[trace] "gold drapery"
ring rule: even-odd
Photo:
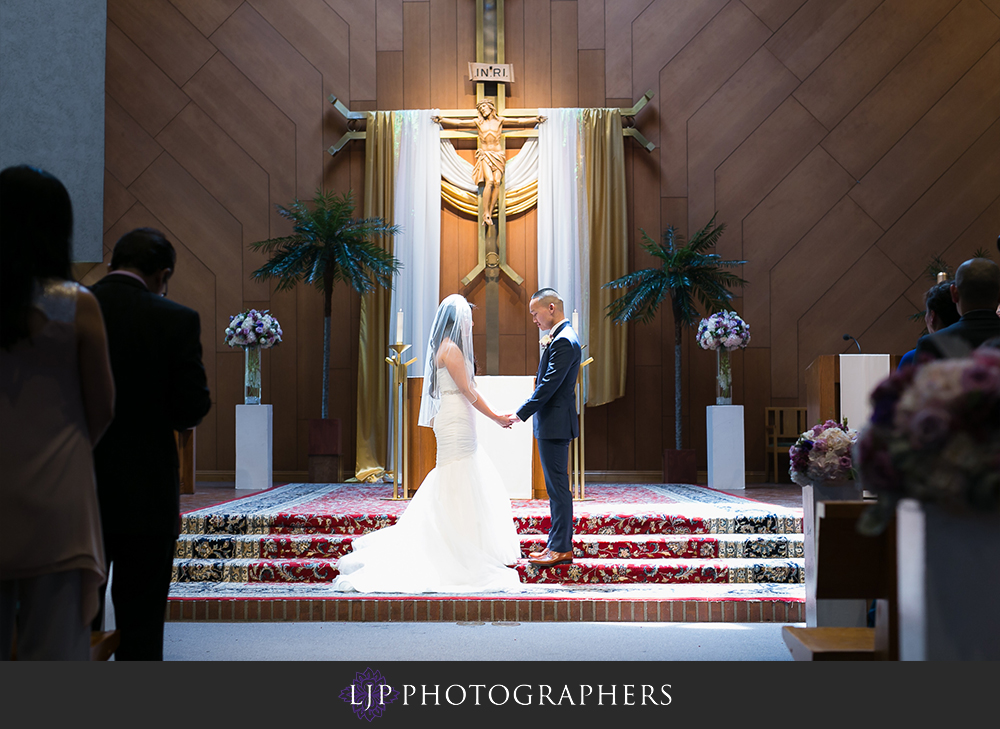
[[[387,462],[390,366],[385,360],[389,344],[391,290],[378,288],[373,292],[361,297],[356,440],[356,478],[360,481],[378,478],[385,470]],[[394,222],[395,139],[395,112],[368,112],[365,172],[364,218],[379,217],[389,224]],[[379,245],[390,253],[394,252],[393,236],[387,236],[378,241]]]
[[[443,200],[461,212],[477,218],[479,204],[478,195],[467,191],[453,185],[443,178],[441,183]],[[505,192],[506,214],[510,216],[516,215],[526,211],[535,206],[537,202],[537,179],[517,189]]]
[[[584,147],[590,238],[590,323],[589,352],[585,355],[595,358],[588,374],[588,406],[599,406],[624,396],[626,377],[627,325],[615,325],[606,315],[606,308],[616,296],[612,290],[600,288],[605,283],[627,274],[627,245],[628,235],[626,189],[624,167],[624,146],[620,111],[615,108],[584,109]]]

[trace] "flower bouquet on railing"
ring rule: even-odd
[[[225,333],[225,343],[231,347],[242,347],[245,352],[245,404],[260,404],[261,388],[260,350],[270,348],[282,341],[282,332],[279,322],[266,311],[261,312],[251,309],[230,317]]]
[[[736,348],[745,348],[750,340],[749,326],[733,311],[721,311],[701,320],[698,327],[697,340],[702,349],[717,351],[717,405],[732,405],[732,377],[730,351]]]
[[[802,433],[795,444],[790,447],[790,476],[793,482],[801,486],[810,486],[816,487],[854,480],[855,474],[852,447],[858,437],[858,432],[832,420],[828,420]]]
[[[880,530],[890,519],[900,498],[909,498],[983,512],[1000,513],[1000,349],[979,348],[966,358],[942,360],[895,372],[875,389],[871,397],[873,413],[854,447],[859,474],[865,489],[879,494],[878,508],[869,512],[864,521],[869,530]]]

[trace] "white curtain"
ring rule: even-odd
[[[404,355],[406,359],[418,358],[408,371],[409,375],[422,376],[426,344],[432,321],[439,302],[440,239],[441,206],[440,183],[441,175],[440,128],[430,120],[437,110],[396,111],[398,144],[395,188],[394,221],[402,230],[395,240],[396,256],[403,265],[392,294],[390,329],[391,342],[395,342],[398,311],[404,311],[403,341],[412,346]]]
[[[441,169],[440,140],[440,127],[430,119],[438,110],[405,110],[395,112],[396,172],[394,191],[394,222],[401,227],[401,233],[395,237],[395,255],[402,265],[391,295],[390,343],[396,343],[398,312],[403,311],[403,342],[412,346],[403,355],[403,361],[416,360],[407,370],[408,376],[422,376],[428,336],[439,301],[441,195],[440,190]],[[389,444],[386,460],[398,469],[393,444]],[[388,432],[392,432],[395,414],[390,407]]]
[[[507,160],[504,173],[505,189],[511,192],[535,181],[538,177],[538,139],[527,138],[519,152]],[[478,189],[473,179],[473,165],[460,156],[450,140],[444,139],[441,142],[441,168],[443,178],[454,186],[471,193],[477,193]]]
[[[589,343],[589,243],[583,154],[580,145],[582,118],[581,109],[539,109],[539,113],[548,119],[538,127],[538,203],[537,214],[538,288],[551,287],[560,293],[564,301],[566,317],[572,320],[574,309],[578,312],[577,332],[583,346]],[[584,381],[584,394],[588,390]],[[584,349],[583,360],[588,356]]]

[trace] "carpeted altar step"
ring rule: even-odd
[[[804,598],[801,510],[771,506],[730,494],[688,485],[588,485],[588,500],[574,503],[574,563],[541,569],[523,561],[517,565],[523,588],[522,592],[461,595],[364,595],[332,591],[337,559],[348,552],[356,536],[394,524],[409,502],[389,499],[391,488],[383,484],[291,484],[184,515],[178,543],[168,613],[170,619],[223,620],[304,620],[453,619],[447,616],[490,616],[497,620],[704,620],[801,621]],[[511,505],[524,556],[542,546],[550,525],[546,501],[514,501]]]
[[[785,509],[697,486],[596,484],[588,487],[589,500],[574,503],[574,534],[802,534],[801,510]],[[182,515],[181,534],[258,534],[281,535],[304,534],[362,534],[394,524],[409,502],[386,499],[392,488],[383,484],[289,484],[272,490]],[[512,502],[517,533],[543,535],[548,533],[550,524],[548,505],[543,499]]]
[[[646,560],[600,559],[575,559],[573,563],[546,568],[540,568],[525,562],[515,565],[523,583],[598,584],[634,582],[647,584],[664,583],[786,583],[797,584],[803,582],[801,560],[742,560],[658,559]],[[227,560],[193,559],[174,561],[174,582],[308,583],[317,582],[332,582],[338,574],[335,559],[233,559]]]
[[[672,509],[644,509],[621,514],[613,510],[600,513],[575,513],[573,534],[710,534],[729,533],[752,534],[801,534],[801,515],[774,513],[691,514],[680,508]],[[248,515],[243,513],[202,515],[185,515],[182,520],[182,534],[268,534],[272,535],[325,534],[359,535],[395,524],[399,514],[387,513],[362,513],[344,510],[334,510],[323,513],[265,513]],[[515,510],[514,519],[518,534],[546,535],[551,527],[547,506],[537,506],[529,500]],[[623,505],[607,505],[606,509],[619,508]],[[577,506],[582,510],[589,506]]]
[[[668,559],[673,558],[728,559],[764,558],[799,559],[803,557],[803,535],[756,535],[726,534],[689,536],[652,534],[610,535],[583,534],[574,536],[573,549],[575,558],[608,559]],[[337,559],[351,551],[353,540],[359,535],[328,535],[316,534],[294,535],[232,535],[222,534],[196,535],[184,534],[177,542],[176,559],[181,560],[282,559]],[[521,553],[524,558],[545,546],[544,536],[521,535]]]

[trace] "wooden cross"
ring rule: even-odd
[[[500,342],[499,311],[500,278],[502,272],[519,287],[524,279],[507,263],[505,185],[501,166],[499,183],[486,178],[480,185],[478,212],[478,260],[476,265],[461,281],[463,286],[468,286],[482,273],[485,281],[486,375],[498,375]],[[478,138],[477,158],[487,151],[504,157],[507,137],[535,137],[538,133],[534,125],[544,121],[536,109],[505,109],[506,89],[503,82],[476,81],[476,110],[442,110],[439,118],[445,128],[441,133],[442,138]],[[477,0],[477,64],[504,64],[504,0]],[[348,131],[328,151],[332,156],[351,140],[365,138],[366,132],[358,128],[367,113],[350,111],[332,94],[329,100],[348,121]],[[491,105],[500,123],[490,125],[489,137],[485,150],[480,111],[485,102]],[[654,95],[649,91],[631,108],[620,110],[624,121],[633,122],[636,114]],[[648,152],[655,148],[632,125],[623,129],[623,135],[635,138]],[[497,220],[493,219],[494,200],[497,208]],[[516,128],[502,129],[505,122]]]

